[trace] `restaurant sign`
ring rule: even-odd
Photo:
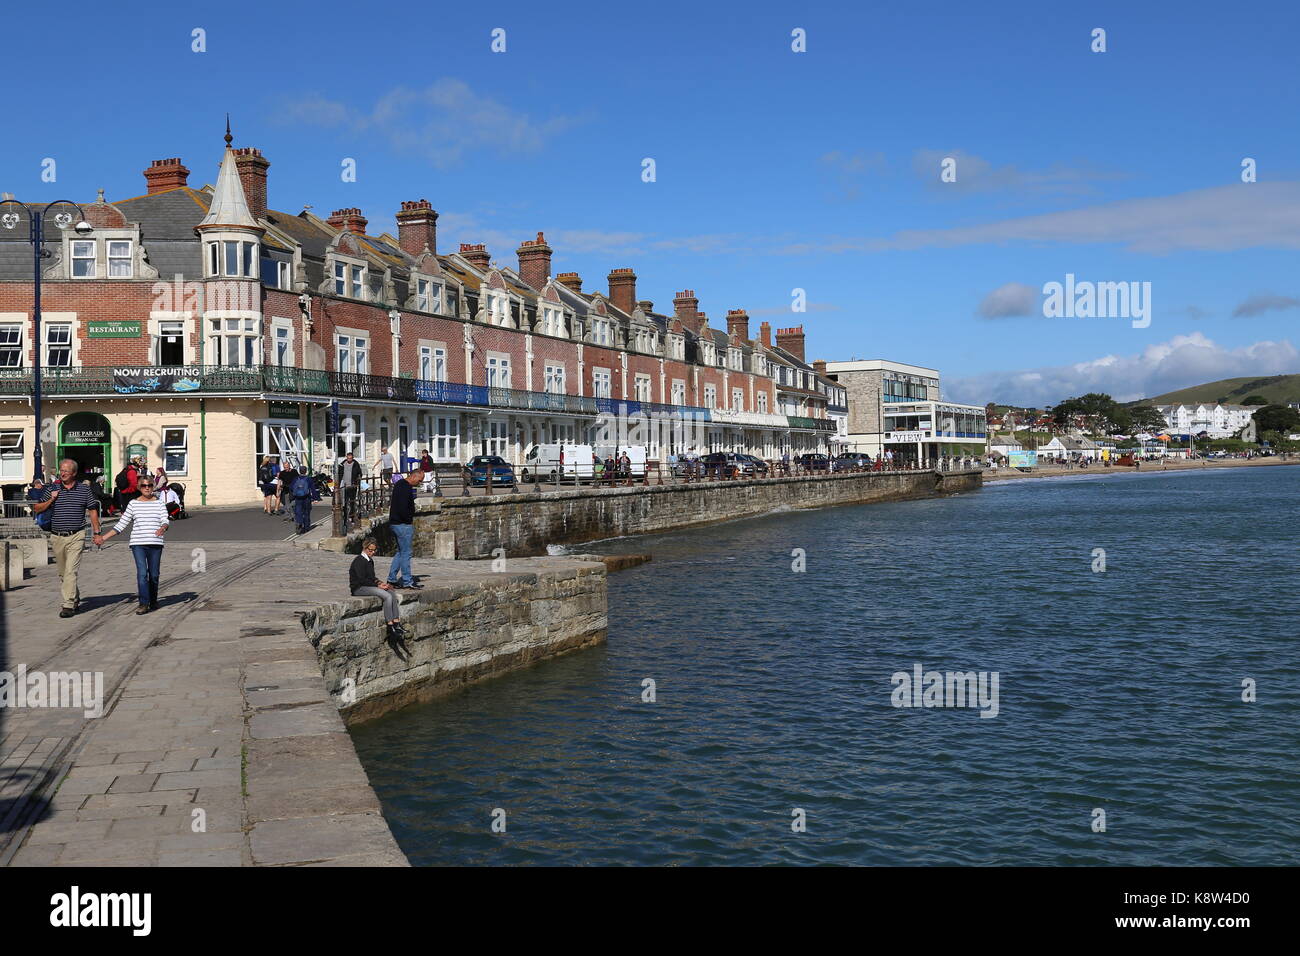
[[[141,336],[142,329],[140,321],[100,321],[92,320],[87,323],[87,338],[137,338]]]
[[[190,392],[200,390],[202,371],[199,367],[176,366],[178,367],[113,367],[114,391],[122,394],[173,392]]]

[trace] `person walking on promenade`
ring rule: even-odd
[[[389,451],[387,446],[382,446],[380,455],[377,464],[384,486],[391,484],[396,465],[394,457]]]
[[[33,481],[26,494],[27,499],[34,504],[44,499],[47,492],[45,482],[38,475]],[[51,514],[47,511],[36,513],[33,506],[33,513],[35,522],[42,531],[48,532],[51,527]]]
[[[392,486],[389,522],[390,528],[397,542],[397,551],[389,568],[387,583],[396,587],[417,589],[421,587],[415,581],[411,568],[414,529],[415,505],[415,489],[423,479],[423,473],[417,469]]]
[[[342,490],[342,509],[345,520],[349,522],[355,518],[356,512],[356,502],[362,474],[361,464],[355,460],[354,453],[350,450],[346,452],[344,461],[340,463],[337,476],[338,488]]]
[[[270,455],[265,455],[257,470],[257,482],[263,498],[263,509],[265,514],[273,516],[276,512],[276,472]]]
[[[278,506],[277,513],[285,516],[286,520],[290,518],[293,506],[292,491],[292,486],[297,477],[297,471],[286,463],[281,463],[277,475]]]
[[[165,504],[155,494],[154,479],[146,474],[138,482],[139,497],[130,502],[114,528],[105,534],[95,534],[94,543],[99,546],[115,535],[123,533],[129,526],[132,530],[130,545],[136,568],[138,606],[136,614],[145,614],[158,608],[158,591],[164,534],[170,522]]]
[[[88,483],[77,481],[77,464],[68,458],[59,463],[60,481],[47,488],[45,498],[33,505],[33,512],[38,515],[47,511],[51,513],[51,543],[62,585],[62,605],[59,616],[67,619],[75,614],[80,601],[77,574],[85,542],[84,531],[88,516],[94,534],[98,536],[100,528],[99,504]]]
[[[133,457],[115,478],[114,506],[120,511],[124,510],[130,500],[136,496],[139,472]]]
[[[437,478],[433,460],[426,448],[422,454],[418,462],[418,468],[423,472],[425,476],[421,491],[428,492],[437,488]]]
[[[404,639],[406,634],[400,620],[400,603],[391,583],[379,581],[375,572],[374,557],[378,549],[377,540],[371,536],[363,540],[360,554],[353,561],[349,570],[350,593],[355,596],[378,597],[382,599],[385,622],[391,636]]]
[[[295,522],[298,533],[302,534],[311,529],[311,513],[312,501],[319,499],[319,493],[312,478],[308,474],[307,465],[299,465],[296,477],[292,479],[291,492],[293,497]]]

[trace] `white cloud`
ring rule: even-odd
[[[476,92],[460,79],[442,78],[419,90],[400,86],[382,95],[369,110],[357,109],[315,94],[285,103],[278,114],[283,121],[338,128],[357,136],[380,136],[396,150],[423,156],[440,168],[454,166],[470,155],[487,152],[503,155],[536,153],[551,139],[581,122],[576,116],[557,116],[539,121],[488,96]]]
[[[1066,211],[1007,219],[979,225],[927,230],[906,230],[889,237],[840,237],[787,245],[780,251],[787,254],[870,252],[1029,242],[1120,245],[1133,252],[1160,254],[1182,251],[1230,251],[1253,248],[1300,249],[1300,182],[1278,182],[1218,186],[1168,196],[1124,200]]]
[[[979,314],[986,318],[993,318],[1038,315],[1042,314],[1041,303],[1038,290],[1022,283],[1009,282],[990,292],[981,302],[978,309]]]
[[[1282,311],[1300,308],[1300,298],[1270,294],[1263,294],[1250,297],[1238,305],[1232,313],[1234,317],[1249,317],[1261,314],[1268,311]]]
[[[1108,355],[1071,365],[948,378],[943,389],[946,399],[982,404],[988,401],[1029,406],[1051,405],[1065,398],[1091,392],[1105,392],[1124,402],[1226,378],[1286,374],[1300,370],[1300,351],[1289,341],[1263,341],[1237,348],[1224,348],[1197,331],[1149,346],[1139,353],[1130,355]]]
[[[1125,174],[1094,169],[1086,165],[1073,166],[1057,163],[1044,170],[1025,170],[1013,165],[995,166],[986,159],[958,150],[940,150],[922,149],[913,153],[913,172],[940,195],[951,196],[982,192],[1009,192],[1030,195],[1057,194],[1085,194],[1096,191],[1091,184],[1098,181],[1122,179]],[[942,162],[950,158],[955,161],[955,180],[943,182],[940,176]]]

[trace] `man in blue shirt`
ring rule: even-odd
[[[397,544],[397,552],[389,566],[388,583],[402,588],[417,589],[423,587],[415,582],[411,568],[415,511],[415,490],[423,480],[423,472],[417,468],[393,484],[389,520],[389,525]]]
[[[62,586],[62,606],[59,616],[65,618],[73,616],[79,604],[79,593],[77,574],[85,542],[84,531],[88,515],[94,534],[99,534],[99,503],[88,483],[77,481],[78,465],[74,460],[66,459],[60,463],[60,481],[46,488],[43,499],[33,505],[33,513],[38,516],[46,513],[50,515],[50,540]]]

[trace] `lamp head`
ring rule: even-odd
[[[75,233],[80,236],[87,236],[93,232],[93,226],[83,219],[84,220],[79,221],[74,228]]]

